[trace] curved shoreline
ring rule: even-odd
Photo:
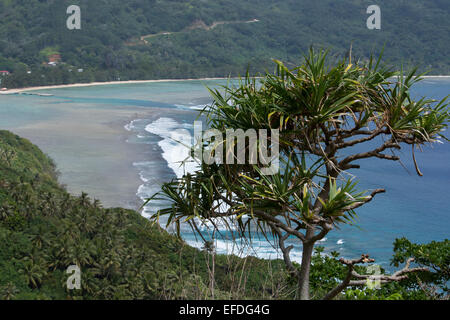
[[[219,77],[217,78],[203,78],[181,79],[168,79],[146,80],[140,80],[118,81],[99,82],[83,83],[68,84],[60,85],[55,85],[41,86],[11,89],[4,91],[0,91],[0,94],[14,94],[31,91],[53,89],[67,88],[84,87],[97,86],[106,85],[129,84],[151,83],[166,82],[189,81],[203,81],[218,80],[235,79],[233,78],[227,78]]]
[[[0,91],[0,95],[15,94],[23,92],[53,89],[66,88],[85,87],[106,85],[129,84],[151,83],[166,82],[189,81],[206,81],[217,80],[238,79],[238,77],[224,78],[226,77],[219,77],[215,78],[198,78],[176,79],[166,79],[144,80],[139,80],[117,81],[102,82],[80,83],[59,85],[55,85],[41,86],[11,89],[4,91]],[[423,76],[421,77],[427,79],[434,78],[446,78],[450,79],[450,75],[439,75],[433,76]]]

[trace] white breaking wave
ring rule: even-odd
[[[152,164],[152,162],[148,161],[144,161],[142,162],[133,162],[133,166],[147,166]]]
[[[144,177],[144,173],[142,172],[140,172],[139,175],[140,175],[140,179],[144,182],[145,182],[145,183],[149,181],[150,180]]]
[[[240,257],[253,256],[262,259],[282,259],[282,255],[281,251],[269,245],[264,241],[253,241],[252,245],[249,245],[238,240],[234,242],[220,239],[215,239],[214,242],[216,253],[220,254],[235,255]],[[296,262],[301,263],[302,253],[296,250],[292,250],[290,254],[291,260]],[[203,243],[197,240],[187,239],[186,243],[191,246],[199,249],[203,249]]]
[[[191,106],[188,108],[195,110],[201,111],[204,110],[208,110],[208,109],[210,105],[208,104],[202,104],[204,105],[199,105]]]
[[[168,117],[162,117],[145,126],[145,131],[163,139],[157,143],[162,151],[162,157],[166,161],[169,168],[173,170],[177,177],[181,178],[184,174],[193,172],[199,168],[198,164],[190,158],[191,147],[194,142],[191,134],[188,129],[192,129],[194,125],[180,123],[173,119]],[[254,256],[265,259],[281,259],[282,255],[278,249],[270,245],[266,240],[254,238],[251,246],[237,239],[236,240],[215,238],[215,247],[218,254],[235,254],[243,257],[248,256]],[[214,219],[211,221],[201,221],[195,217],[195,222],[204,236],[211,235],[216,226],[219,233],[234,232],[237,230],[234,219],[228,217],[224,219]],[[159,191],[159,185],[151,183],[151,179],[141,171],[140,178],[144,183],[139,188],[136,195],[144,201]],[[181,223],[181,233],[185,235],[183,237],[188,244],[199,249],[204,245],[200,237],[193,239],[191,227],[186,223]],[[164,203],[153,202],[150,206],[146,206],[142,212],[143,216],[149,218],[159,209],[166,206]],[[291,251],[291,259],[300,263],[302,255],[300,250],[295,249]],[[153,162],[144,162],[132,163],[137,167],[147,167],[153,165]],[[131,131],[135,128],[135,124],[138,119],[125,126],[127,130]],[[167,217],[161,217],[160,225],[166,227]],[[229,208],[226,204],[222,204],[220,208],[223,212]],[[174,232],[170,226],[166,231]],[[181,165],[187,158],[188,161]]]
[[[130,123],[125,125],[124,127],[126,130],[131,132],[135,128],[135,124],[137,121],[141,121],[143,119],[137,119],[130,122]]]
[[[176,107],[182,109],[189,109],[199,111],[208,110],[210,104],[206,104],[192,105],[187,106],[185,105],[175,104]]]
[[[190,132],[185,128],[190,126],[188,125],[183,125],[172,119],[162,117],[146,126],[145,130],[150,133],[154,134],[163,138],[158,144],[163,151],[162,156],[166,161],[168,165],[174,172],[178,178],[180,178],[187,173],[193,172],[199,168],[198,164],[190,157],[190,152],[193,141]]]

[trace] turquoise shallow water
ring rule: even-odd
[[[142,147],[146,155],[145,161],[141,158],[134,163],[134,167],[142,179],[142,184],[135,187],[139,197],[145,198],[158,191],[160,183],[170,180],[176,173],[180,174],[180,169],[173,163],[181,158],[185,151],[172,140],[174,132],[178,137],[187,137],[192,131],[192,124],[198,115],[196,110],[210,101],[205,85],[214,86],[227,82],[214,80],[205,82],[201,81],[189,81],[115,85],[93,87],[46,90],[41,92],[52,93],[53,97],[9,96],[0,96],[0,128],[13,129],[29,124],[60,117],[69,105],[78,105],[87,112],[91,109],[112,110],[119,108],[156,110],[145,117],[136,119],[123,128],[123,132],[128,135],[128,142]],[[450,213],[448,202],[450,175],[450,144],[446,143],[424,148],[424,153],[416,152],[416,157],[424,177],[419,177],[415,174],[410,148],[406,148],[401,152],[403,165],[376,159],[359,161],[363,169],[353,171],[360,181],[359,188],[364,189],[385,188],[387,193],[378,195],[374,201],[358,210],[359,217],[358,227],[346,226],[329,234],[321,244],[329,251],[336,250],[346,257],[355,257],[366,252],[376,259],[378,263],[389,269],[389,260],[392,254],[392,244],[395,238],[404,236],[415,242],[427,242],[433,240],[442,240],[449,237]],[[413,92],[416,97],[426,96],[438,99],[450,94],[450,78],[428,78],[417,85]],[[253,254],[263,257],[276,257],[276,251],[262,240],[255,240]],[[192,245],[201,246],[190,230],[185,227],[183,237]],[[232,245],[227,241],[218,241],[217,246],[219,252],[231,251]],[[146,214],[153,212],[162,204],[155,203],[152,207],[148,208]],[[299,250],[293,250],[294,258],[300,259]]]

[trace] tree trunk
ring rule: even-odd
[[[312,255],[314,247],[314,243],[304,243],[303,246],[302,259],[301,266],[298,283],[297,296],[301,300],[310,300],[310,293],[309,282],[311,262]]]

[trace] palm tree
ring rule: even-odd
[[[4,220],[8,218],[10,216],[14,214],[14,208],[12,205],[8,204],[5,204],[0,207],[0,220]]]
[[[81,267],[86,266],[91,264],[92,260],[91,254],[92,250],[92,245],[88,239],[83,239],[76,242],[69,248],[69,252],[66,261],[67,265],[73,264]]]
[[[82,193],[79,199],[80,203],[82,207],[89,207],[91,205],[90,198],[89,198],[87,193],[83,192]]]
[[[11,282],[8,282],[5,286],[1,287],[0,288],[0,295],[1,299],[6,300],[12,300],[19,292],[19,291],[15,285]]]
[[[34,247],[41,249],[43,245],[46,241],[45,236],[45,234],[41,228],[40,228],[38,233],[36,234],[31,237],[31,241]]]
[[[47,274],[47,268],[45,262],[41,260],[36,261],[27,257],[23,259],[23,268],[20,272],[25,276],[28,283],[31,288],[39,288],[42,281]]]
[[[93,206],[94,209],[98,209],[102,208],[102,204],[101,204],[100,200],[96,199],[94,199]]]

